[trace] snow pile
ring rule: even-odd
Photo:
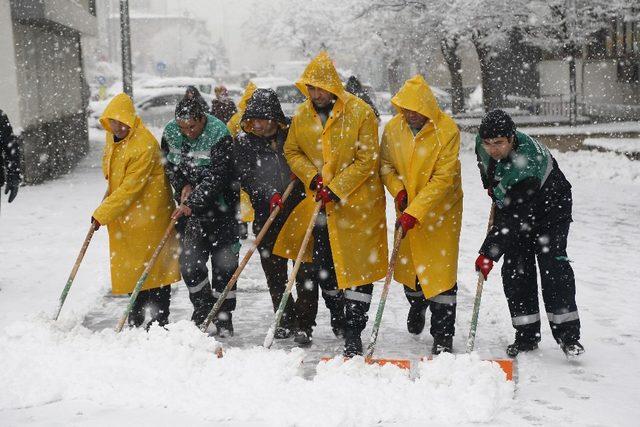
[[[331,425],[425,420],[445,422],[488,422],[512,403],[513,384],[505,381],[503,372],[496,366],[479,360],[476,355],[444,355],[430,362],[420,362],[417,368],[418,378],[412,379],[407,371],[391,366],[366,365],[361,357],[345,362],[338,358],[318,365],[316,378],[307,380],[300,376],[300,365],[305,354],[303,350],[269,350],[259,347],[242,350],[230,348],[221,359],[215,357],[218,342],[203,334],[189,322],[182,321],[169,325],[169,331],[153,327],[148,334],[141,330],[125,330],[119,335],[109,329],[93,332],[72,321],[52,322],[43,318],[11,323],[0,332],[0,359],[4,362],[0,374],[0,411],[36,406],[62,401],[92,401],[99,405],[121,409],[162,408],[171,412],[186,412],[199,415],[208,421],[261,421],[280,424]]]
[[[336,358],[329,362],[319,364],[317,370],[318,374],[311,385],[312,393],[322,393],[317,388],[325,388],[330,392],[325,397],[325,403],[337,410],[332,413],[324,413],[320,423],[334,425],[357,422],[363,425],[394,422],[405,423],[421,420],[425,422],[454,424],[465,422],[487,422],[510,405],[514,392],[513,383],[505,380],[505,374],[498,365],[479,359],[477,355],[459,355],[443,354],[433,360],[418,362],[416,380],[409,378],[408,372],[391,365],[367,365],[361,356],[343,363],[342,358]]]
[[[590,151],[560,152],[552,149],[552,153],[558,162],[560,168],[565,174],[570,182],[575,186],[578,180],[585,180],[588,182],[606,182],[609,184],[633,184],[640,183],[640,162],[632,160],[621,154],[611,152],[605,153]]]

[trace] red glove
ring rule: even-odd
[[[97,220],[93,217],[91,217],[91,221],[94,226],[94,231],[97,231],[100,227],[101,225],[98,220]]]
[[[327,206],[325,205],[331,202],[334,201],[334,194],[330,191],[328,187],[321,187],[316,193],[315,197],[315,201],[318,202],[318,201],[322,201],[322,206]]]
[[[395,199],[395,204],[398,211],[402,212],[407,208],[408,200],[408,196],[406,190],[402,189],[397,195]]]
[[[398,219],[396,223],[396,229],[401,226],[403,231],[402,236],[404,238],[409,230],[415,227],[417,220],[416,218],[404,212]]]
[[[271,214],[277,205],[281,210],[283,208],[283,204],[282,199],[280,193],[275,192],[277,193],[274,193],[270,200],[270,205],[269,203],[270,208],[270,212]]]
[[[316,175],[315,175],[310,184],[309,188],[313,191],[319,191],[323,186],[323,180],[322,175],[318,174]]]
[[[485,280],[487,279],[488,275],[493,267],[493,260],[481,254],[478,257],[475,262],[475,270],[481,272]]]

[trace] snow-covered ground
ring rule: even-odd
[[[608,122],[591,124],[580,124],[574,127],[567,125],[556,126],[526,127],[521,127],[521,131],[535,135],[572,135],[576,134],[581,135],[604,134],[629,133],[636,133],[640,132],[640,122],[635,121]]]
[[[190,306],[184,284],[174,287],[170,330],[126,330],[118,335],[112,331],[127,301],[110,295],[106,229],[95,234],[58,323],[49,320],[105,186],[99,167],[101,133],[92,130],[92,152],[73,173],[53,182],[23,188],[13,205],[2,204],[0,228],[0,425],[98,425],[129,424],[146,425],[203,424],[252,425],[494,424],[505,425],[638,425],[640,388],[640,315],[640,163],[612,153],[583,152],[553,153],[574,187],[574,221],[569,241],[569,256],[573,259],[586,354],[578,361],[568,362],[550,336],[549,325],[544,325],[540,350],[517,358],[517,383],[504,382],[502,370],[480,359],[505,357],[504,347],[514,338],[497,266],[485,285],[475,354],[463,355],[470,319],[476,279],[472,266],[486,226],[490,202],[480,184],[470,135],[465,135],[461,156],[465,197],[459,273],[459,300],[454,356],[444,355],[430,362],[420,362],[432,344],[427,328],[418,339],[407,334],[405,326],[407,303],[398,283],[391,288],[376,352],[378,356],[410,358],[414,364],[410,373],[393,367],[366,366],[360,357],[344,364],[340,359],[318,365],[319,357],[339,354],[341,343],[333,337],[322,300],[312,348],[305,350],[295,349],[291,340],[277,341],[270,351],[260,347],[273,315],[264,278],[257,259],[252,260],[239,282],[238,307],[233,317],[237,336],[222,342],[226,355],[218,360],[213,353],[218,343],[189,324]],[[364,338],[367,343],[380,292],[378,285]]]
[[[640,153],[640,138],[586,138],[583,143],[585,146],[602,148],[608,150],[620,153]]]

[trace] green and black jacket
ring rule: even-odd
[[[237,224],[236,218],[239,207],[239,194],[240,188],[238,176],[233,163],[233,140],[224,123],[212,116],[206,114],[207,123],[201,135],[196,140],[191,140],[182,134],[175,119],[168,123],[164,130],[161,145],[165,159],[165,170],[178,202],[184,185],[190,184],[194,189],[186,203],[192,210],[194,215],[200,219],[217,223],[221,227],[235,228]]]
[[[547,147],[524,133],[517,132],[513,150],[508,157],[499,161],[492,159],[483,147],[481,138],[477,135],[475,151],[484,188],[487,189],[497,208],[493,225],[480,249],[480,253],[496,261],[502,256],[507,248],[523,235],[529,235],[538,228],[561,222],[571,221],[572,198],[570,185]]]

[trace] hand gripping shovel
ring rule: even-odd
[[[169,238],[177,220],[172,218],[165,232],[163,237],[157,247],[142,274],[138,280],[132,293],[128,304],[114,331],[119,333],[122,329],[142,287],[150,271],[153,267],[162,249]]]
[[[277,311],[275,315],[274,320],[269,329],[265,338],[263,345],[266,348],[270,348],[274,339],[275,331],[279,324],[286,306],[289,297],[298,272],[301,265],[303,256],[310,240],[317,217],[322,207],[322,201],[317,202],[307,228],[299,251],[296,258],[293,269],[291,273]]]
[[[229,292],[236,282],[252,256],[280,211],[280,207],[277,205],[270,215],[250,248],[244,256],[241,262],[231,277],[222,293],[212,308],[204,322],[202,323],[201,328],[202,332],[205,332],[212,321],[217,316],[219,311]],[[293,190],[296,180],[292,180],[284,191],[281,201],[284,203]]]
[[[482,272],[478,272],[478,278],[474,303],[471,321],[471,325],[469,335],[467,342],[467,353],[473,352],[474,348],[480,306],[483,287],[483,284],[485,280]],[[513,380],[514,363],[514,359],[492,359],[491,361],[499,364],[505,373],[508,381]],[[487,231],[488,232],[492,227],[495,214],[495,204],[492,206]]]

